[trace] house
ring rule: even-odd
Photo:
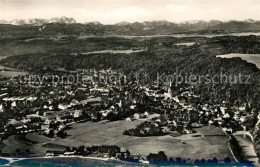
[[[57,151],[51,150],[47,150],[46,153],[46,157],[51,157],[63,155],[64,151]]]
[[[226,114],[226,107],[222,107],[221,105],[220,110],[224,116],[225,112]]]
[[[43,123],[42,125],[41,123],[41,130],[46,130],[50,128],[50,124]]]
[[[129,117],[125,119],[127,120],[125,121],[131,121],[133,120]]]
[[[149,115],[149,114],[146,110],[144,113],[145,118],[146,117],[150,116]]]
[[[76,152],[74,151],[67,151],[62,154],[65,156],[70,156],[75,155]]]
[[[107,158],[109,157],[109,153],[105,153],[99,152],[95,155],[98,157]]]
[[[46,157],[54,157],[55,155],[55,151],[51,150],[47,150],[46,153]]]
[[[111,109],[107,109],[109,110],[101,110],[100,113],[102,114],[102,118],[108,117],[107,116],[111,111]]]
[[[13,101],[11,104],[12,107],[16,107],[17,106],[16,101]]]
[[[65,104],[59,104],[58,107],[60,110],[64,110],[68,109],[69,105]]]
[[[0,112],[4,112],[3,108],[3,104],[1,104],[0,107]]]
[[[56,120],[56,116],[54,115],[49,115],[45,117],[45,121],[44,122],[45,124],[49,124],[53,121]]]
[[[69,108],[70,107],[72,107],[80,105],[80,102],[74,99],[70,102]]]
[[[242,116],[241,115],[240,120],[242,123],[245,122],[246,118],[246,116]]]
[[[55,113],[55,111],[47,111],[43,113],[43,116],[48,116],[56,114]]]
[[[58,128],[59,132],[60,131],[66,128],[66,125],[64,124],[60,124]]]
[[[140,158],[139,161],[140,162],[144,164],[149,164],[149,161],[145,160],[144,158]]]
[[[192,122],[191,127],[195,128],[199,128],[203,126],[202,124],[195,122],[197,123],[193,123]],[[212,123],[213,123],[213,122],[212,121]]]
[[[78,118],[82,116],[83,115],[82,110],[75,110],[74,114],[73,115],[74,118]]]
[[[223,117],[223,118],[227,119],[231,117],[230,116],[227,112]]]
[[[135,113],[133,117],[135,118],[133,119],[140,119],[140,114],[136,113]]]
[[[100,105],[101,99],[101,97],[96,97],[90,96],[88,99],[80,101],[81,104],[84,105],[88,105],[86,104],[94,106],[99,105]]]
[[[93,88],[89,90],[91,91],[89,92],[95,92],[96,91],[100,92],[103,96],[108,96],[109,92],[109,90],[104,88]]]
[[[132,109],[132,110],[136,108],[136,105],[132,105],[131,104],[130,109]]]
[[[58,113],[60,114],[56,115],[56,120],[62,122],[66,121],[71,118],[70,114],[67,112],[61,112],[63,113]]]
[[[18,121],[14,119],[10,119],[8,123],[8,125],[13,125],[17,131],[17,129],[19,129],[23,128],[24,123],[22,121]]]

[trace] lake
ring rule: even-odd
[[[0,166],[8,164],[9,161],[4,159],[1,159],[0,157]]]
[[[183,42],[185,43],[177,43],[173,45],[180,46],[191,46],[195,44],[195,42],[185,42],[187,43]]]
[[[129,50],[108,50],[94,51],[90,52],[80,53],[78,53],[83,55],[96,54],[100,54],[104,53],[117,54],[127,54],[140,52],[145,51],[147,51],[147,49],[143,49],[137,50],[127,49]],[[75,53],[71,54],[74,55],[78,55]]]
[[[218,55],[215,57],[226,58],[230,58],[239,57],[244,60],[250,63],[251,63],[255,64],[260,70],[260,54],[244,54],[236,53],[232,53],[230,54],[222,55]]]
[[[210,38],[222,36],[246,36],[253,35],[260,36],[260,32],[245,32],[241,33],[236,33],[218,34],[195,34],[197,33],[191,34],[165,34],[147,35],[99,35],[101,36],[95,35],[90,35],[80,36],[77,38],[82,39],[98,37],[103,38],[111,37],[128,38],[148,38],[165,37],[173,37],[177,38],[192,37],[203,37]]]

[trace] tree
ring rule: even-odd
[[[25,150],[25,151],[28,156],[30,154],[30,150],[28,149]]]
[[[177,163],[181,163],[182,162],[182,158],[178,157],[175,159]]]
[[[168,160],[167,157],[163,151],[159,151],[158,154],[158,159],[162,161],[167,161]]]
[[[85,146],[82,145],[78,147],[77,152],[79,155],[83,155],[85,150]]]
[[[151,153],[147,156],[147,160],[148,160],[152,162],[167,162],[168,161],[167,157],[163,151],[160,151],[156,154]]]
[[[67,134],[67,133],[62,130],[57,133],[57,137],[65,138]]]
[[[171,163],[175,163],[174,159],[171,157],[169,159],[170,164]]]
[[[211,158],[210,160],[209,158],[206,163],[209,164],[213,163],[212,162]]]
[[[54,130],[51,129],[49,132],[48,137],[53,138],[55,134],[54,135]]]
[[[129,159],[131,154],[130,153],[128,149],[126,151],[127,159]]]
[[[17,157],[20,153],[20,149],[16,149],[16,155]]]
[[[194,162],[195,165],[199,165],[200,163],[200,162],[197,158]]]
[[[224,163],[231,163],[231,161],[229,157],[227,157],[224,159]]]
[[[218,163],[218,161],[216,157],[214,157],[212,161],[212,163]]]
[[[65,152],[70,152],[71,150],[69,146],[67,146],[65,150],[67,151]]]

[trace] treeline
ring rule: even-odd
[[[174,158],[172,157],[168,158],[166,154],[162,151],[157,152],[159,153],[151,153],[147,156],[147,160],[152,164],[160,165],[161,166],[167,165],[172,165],[189,166],[193,165],[198,166],[252,166],[254,165],[250,162],[244,161],[245,162],[236,163],[232,162],[232,160],[228,157],[227,157],[220,161],[215,157],[212,159],[196,159],[194,160],[181,158],[179,157]]]
[[[86,147],[82,145],[78,147],[72,147],[72,148],[68,146],[66,147],[65,151],[68,152],[73,152],[77,155],[87,155],[92,154],[96,152],[104,153],[108,153],[112,155],[110,156],[113,157],[116,153],[120,153],[121,149],[119,146],[113,145],[108,145],[94,146]]]

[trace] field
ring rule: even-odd
[[[132,128],[148,119],[150,119],[158,115],[150,115],[149,118],[132,121],[127,121],[123,120],[112,122],[103,121],[97,122],[89,122],[73,124],[71,129],[67,130],[69,136],[64,139],[50,139],[33,133],[31,134],[27,134],[25,139],[12,136],[7,139],[3,142],[5,145],[2,152],[14,153],[16,151],[12,148],[21,148],[21,149],[29,148],[32,156],[44,156],[46,150],[56,149],[59,150],[64,150],[65,146],[76,147],[83,145],[87,146],[98,145],[118,145],[124,150],[129,149],[132,154],[139,154],[146,156],[150,153],[155,153],[159,151],[164,151],[168,157],[180,157],[188,159],[207,159],[215,157],[219,159],[223,159],[226,157],[232,157],[227,146],[228,144],[228,137],[218,128],[211,126],[204,127],[196,129],[197,133],[184,135],[176,137],[168,136],[136,137],[123,135],[124,130]],[[202,135],[196,137],[193,135]],[[182,143],[183,140],[185,144]]]
[[[72,129],[68,131],[69,137],[65,139],[61,140],[55,140],[51,142],[55,144],[74,146],[77,146],[82,144],[86,146],[97,145],[105,144],[108,145],[114,144],[119,146],[124,149],[129,149],[132,154],[140,154],[146,156],[150,153],[155,153],[159,151],[164,151],[168,157],[178,157],[194,159],[206,159],[216,157],[219,159],[223,159],[228,156],[232,159],[232,157],[227,146],[228,144],[228,137],[224,135],[220,129],[213,127],[203,127],[198,129],[199,133],[204,135],[206,137],[192,137],[192,135],[183,135],[178,137],[164,136],[142,137],[138,137],[126,136],[122,134],[125,129],[129,129],[134,127],[141,122],[141,120],[129,122],[122,120],[123,121],[110,122],[104,124],[100,122],[96,123],[92,122],[88,122],[81,124],[75,124]],[[187,144],[182,144],[182,139]],[[217,135],[213,135],[214,132]]]

